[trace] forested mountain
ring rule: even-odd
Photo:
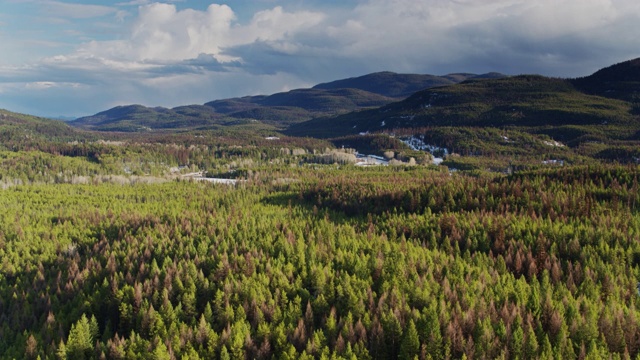
[[[604,68],[589,76],[572,80],[576,87],[584,91],[592,94],[634,102],[636,105],[635,113],[640,113],[637,103],[640,103],[640,58],[636,59],[630,60]]]
[[[489,73],[480,75],[465,73],[458,73],[441,76],[412,74],[399,74],[391,72],[380,72],[357,77],[319,84],[313,87],[315,89],[342,89],[347,88],[358,89],[378,94],[389,97],[401,98],[405,98],[420,90],[434,87],[455,84],[470,79],[496,78],[505,77],[505,75],[497,73]]]
[[[49,143],[59,141],[65,142],[89,139],[95,139],[95,137],[85,132],[75,129],[64,122],[22,114],[14,113],[6,110],[0,109],[0,148],[14,150],[36,147],[45,143]]]
[[[147,131],[165,129],[189,129],[234,124],[238,121],[254,120],[281,128],[285,128],[289,125],[319,117],[333,116],[367,108],[376,108],[406,97],[419,90],[435,86],[453,84],[472,78],[492,78],[504,76],[496,73],[479,75],[471,74],[453,74],[442,76],[391,73],[384,72],[318,85],[310,89],[300,89],[274,94],[215,100],[202,105],[190,105],[169,109],[160,107],[152,108],[136,105],[119,106],[91,116],[81,118],[69,123],[74,126],[101,131]]]
[[[196,128],[204,126],[214,126],[225,122],[224,115],[214,113],[211,108],[199,105],[189,106],[184,106],[173,109],[159,107],[151,108],[140,105],[129,105],[125,106],[119,106],[99,113],[94,115],[77,119],[68,123],[74,126],[81,128],[103,131],[121,131],[126,132],[149,131],[153,129],[163,129]]]
[[[361,90],[344,88],[340,89],[300,89],[268,96],[260,96],[214,101],[204,104],[218,112],[234,118],[253,119],[282,126],[320,116],[335,115],[364,108],[378,107],[390,103],[393,99],[377,94]]]
[[[379,108],[351,113],[331,118],[316,119],[292,126],[289,130],[289,134],[329,137],[398,128],[409,128],[444,126],[503,127],[527,127],[606,124],[639,129],[640,122],[632,110],[633,106],[629,102],[586,94],[575,88],[569,80],[555,79],[534,75],[523,75],[513,77],[480,81],[466,81],[460,84],[428,89],[416,93],[405,100]]]

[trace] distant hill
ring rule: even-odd
[[[613,65],[602,69],[589,76],[572,80],[571,82],[578,88],[588,93],[616,99],[620,99],[637,103],[640,103],[640,58]]]
[[[70,122],[73,126],[102,131],[142,131],[198,128],[232,124],[238,121],[255,120],[271,125],[283,128],[290,124],[324,116],[333,116],[364,108],[372,108],[391,103],[394,99],[356,89],[332,89],[328,90],[312,89],[299,89],[267,96],[255,96],[212,101],[203,105],[182,106],[171,109],[159,107],[153,108],[137,105],[120,106]]]
[[[320,116],[331,116],[365,108],[378,107],[393,102],[394,99],[377,94],[357,89],[299,89],[286,92],[278,93],[268,96],[257,96],[213,101],[205,104],[211,108],[217,113],[224,114],[230,117],[246,119],[254,119],[280,126],[285,126],[291,123],[299,122]]]
[[[41,147],[46,143],[54,141],[69,142],[79,140],[93,139],[92,135],[82,131],[75,129],[62,121],[44,118],[11,112],[0,108],[0,149],[18,150],[28,148],[37,148]]]
[[[220,114],[216,114],[210,107],[199,105],[183,106],[172,109],[159,107],[151,108],[140,105],[129,105],[125,106],[119,106],[99,113],[92,116],[83,117],[68,123],[74,126],[82,128],[103,131],[122,131],[127,132],[148,131],[154,129],[169,129],[190,127],[190,128],[221,123],[224,117]]]
[[[204,128],[232,124],[242,121],[254,120],[283,129],[293,124],[320,117],[329,117],[364,109],[380,107],[406,97],[419,90],[436,86],[447,85],[470,79],[503,77],[505,75],[494,73],[481,75],[461,73],[442,76],[407,74],[398,74],[390,72],[381,72],[356,78],[340,80],[329,83],[321,84],[309,89],[300,89],[269,95],[249,96],[211,101],[203,105],[192,105],[169,109],[160,107],[152,108],[136,105],[119,106],[99,113],[70,122],[73,126],[100,131],[144,131],[176,129]]]
[[[440,86],[455,84],[469,79],[486,78],[494,78],[505,77],[505,75],[497,73],[492,73],[480,75],[467,73],[451,74],[443,76],[412,74],[399,74],[391,72],[379,72],[362,76],[325,83],[319,84],[313,87],[315,89],[340,89],[347,88],[358,89],[382,95],[387,97],[404,98],[409,96],[418,91],[429,88]]]
[[[576,88],[571,81],[534,75],[523,75],[512,77],[479,81],[469,80],[455,85],[433,88],[418,92],[406,99],[377,109],[356,112],[332,118],[317,119],[294,125],[288,130],[288,134],[323,137],[332,137],[400,128],[418,128],[444,126],[505,127],[505,126],[532,127],[578,125],[604,125],[625,126],[639,122],[631,113],[632,105],[625,101],[588,94]]]

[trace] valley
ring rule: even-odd
[[[544,76],[458,73],[441,76],[381,72],[276,94],[214,100],[203,104],[164,109],[126,104],[66,123],[0,109],[0,358],[49,359],[494,359],[623,359],[640,357],[640,192],[637,185],[640,172],[640,62],[632,59],[578,79],[548,78]]]

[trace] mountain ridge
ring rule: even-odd
[[[260,95],[214,100],[201,105],[185,105],[171,109],[160,107],[153,108],[140,105],[127,105],[119,106],[69,122],[73,126],[86,129],[106,131],[146,131],[214,126],[241,121],[257,121],[280,128],[319,117],[334,116],[362,109],[379,107],[407,97],[416,89],[421,89],[452,84],[474,78],[504,77],[505,75],[497,73],[480,74],[458,73],[441,76],[412,74],[399,74],[391,72],[380,72],[357,77],[319,84],[311,88],[298,89],[269,95]]]
[[[285,133],[294,136],[310,136],[328,138],[405,128],[419,128],[439,126],[508,127],[588,126],[609,125],[608,130],[614,127],[626,128],[625,133],[640,131],[638,96],[640,92],[640,58],[610,66],[583,78],[573,79],[550,78],[539,75],[523,75],[480,81],[470,79],[454,85],[421,90],[404,100],[386,105],[378,109],[360,111],[329,118],[319,118],[291,126]]]

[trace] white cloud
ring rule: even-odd
[[[58,17],[78,19],[85,19],[99,17],[115,13],[117,11],[115,8],[107,6],[82,4],[71,3],[67,3],[59,1],[47,0],[41,0],[37,2],[42,8],[43,12],[52,17]]]
[[[25,83],[25,89],[30,90],[45,90],[55,88],[76,88],[83,87],[83,85],[78,83],[60,82],[42,81],[38,82]]]
[[[131,1],[118,3],[115,5],[120,6],[134,6],[145,5],[149,3],[151,1],[147,0],[133,0]]]
[[[25,70],[0,68],[0,82],[31,84],[42,94],[51,93],[58,102],[66,94],[84,99],[73,106],[86,106],[73,112],[97,112],[114,103],[136,103],[171,106],[187,103],[204,102],[218,98],[272,92],[380,70],[429,73],[502,71],[508,73],[537,73],[562,76],[586,75],[599,68],[640,55],[640,39],[637,35],[637,25],[640,21],[640,1],[630,0],[359,0],[350,8],[331,9],[329,5],[317,6],[315,11],[291,9],[285,5],[257,12],[245,22],[240,22],[230,6],[211,4],[206,10],[180,9],[169,2],[160,3],[143,0],[122,1],[113,7],[74,4],[50,0],[41,0],[53,15],[70,22],[76,19],[105,16],[124,22],[112,40],[90,40],[78,46],[74,51],[47,58]],[[17,87],[4,85],[4,94],[11,94]],[[82,84],[82,92],[76,88],[65,84]],[[43,98],[43,111],[48,100]]]

